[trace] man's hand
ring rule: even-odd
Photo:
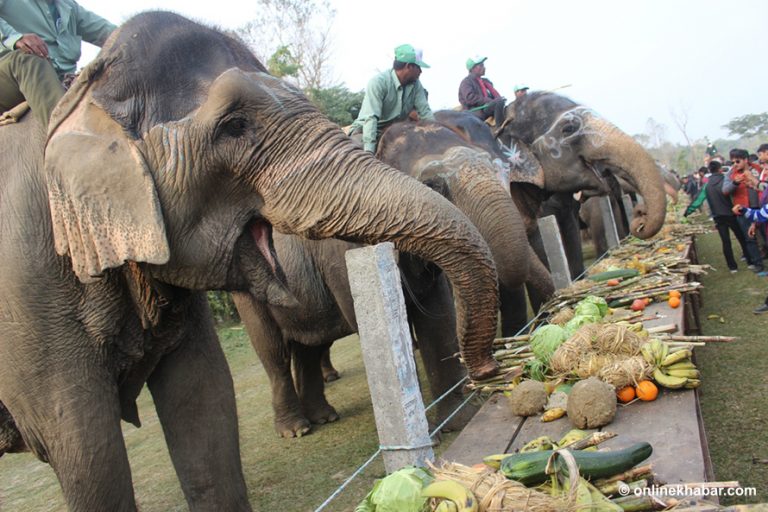
[[[420,118],[416,110],[411,110],[413,111],[409,112],[408,117],[411,121],[417,122],[421,119]]]
[[[741,215],[744,208],[743,206],[737,204],[733,206],[732,211],[735,215]]]
[[[748,231],[747,233],[749,238],[755,238],[756,232],[756,227],[757,227],[756,223],[752,223],[748,229]]]
[[[732,176],[732,181],[735,183],[739,184],[745,180],[745,176],[743,172],[734,172]]]
[[[43,58],[48,58],[48,49],[46,44],[37,34],[24,34],[14,45],[15,48],[24,53],[36,55]]]

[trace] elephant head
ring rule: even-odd
[[[522,285],[528,273],[529,257],[525,229],[519,213],[509,194],[508,166],[499,158],[493,159],[489,153],[473,147],[451,130],[434,122],[426,121],[415,123],[406,121],[392,125],[382,134],[378,147],[377,157],[383,161],[426,184],[446,197],[468,216],[489,244],[495,262],[500,283],[510,288]]]
[[[396,171],[355,146],[340,129],[319,112],[298,90],[271,76],[244,45],[227,36],[170,13],[156,12],[139,15],[118,29],[58,106],[50,125],[45,160],[57,253],[69,256],[78,279],[87,282],[128,261],[138,262],[155,281],[183,288],[241,290],[277,304],[291,304],[271,242],[272,229],[313,239],[335,238],[364,243],[391,241],[399,249],[440,265],[452,281],[457,306],[459,344],[471,377],[483,378],[497,371],[490,349],[496,328],[497,278],[491,254],[478,231],[450,202],[414,179]]]
[[[605,194],[609,192],[602,173],[610,172],[632,185],[644,199],[644,203],[636,207],[630,229],[632,234],[640,238],[647,238],[658,232],[663,224],[666,211],[665,192],[659,170],[653,159],[635,140],[589,109],[561,96],[547,92],[534,92],[517,99],[507,107],[507,115],[501,130],[501,139],[508,145],[519,143],[529,146],[541,164],[545,189],[551,192],[575,192],[580,190]]]

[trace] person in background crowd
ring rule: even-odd
[[[768,222],[768,206],[764,206],[759,209],[746,208],[738,204],[733,206],[733,213],[754,223],[764,223]],[[756,314],[762,314],[768,312],[768,297],[766,297],[764,303],[753,311]]]
[[[32,0],[28,1],[0,1],[0,112],[11,109],[26,100],[33,114],[47,128],[51,112],[65,92],[62,82],[66,74],[74,73],[81,54],[81,39],[100,47],[117,26],[83,8],[73,0]]]
[[[723,194],[724,176],[721,171],[723,166],[718,161],[712,160],[709,165],[710,177],[708,181],[702,188],[695,200],[689,205],[684,213],[686,217],[697,210],[706,199],[721,240],[722,251],[728,267],[731,273],[736,273],[738,268],[733,252],[730,235],[730,230],[734,233],[741,246],[743,253],[747,254],[746,240],[732,210],[733,205],[729,196]]]
[[[530,88],[526,85],[522,84],[519,84],[515,85],[513,90],[515,97],[515,99],[518,99],[526,95],[529,89]]]
[[[759,208],[758,184],[758,175],[749,164],[747,151],[742,149],[734,149],[728,154],[733,164],[730,171],[726,174],[723,184],[723,194],[730,196],[734,205],[739,205],[745,208]],[[763,264],[755,238],[755,228],[749,220],[742,216],[736,216],[737,221],[746,239],[746,257],[749,269],[755,272],[763,272]]]
[[[475,56],[466,60],[466,67],[469,73],[460,84],[458,95],[460,103],[463,109],[469,111],[474,115],[485,121],[488,117],[493,117],[496,126],[501,126],[504,119],[505,98],[495,89],[491,81],[484,77],[486,70],[484,63],[488,57]]]
[[[683,177],[681,181],[683,191],[688,195],[690,200],[693,201],[696,196],[698,195],[700,188],[695,174],[691,174]]]
[[[378,74],[368,82],[359,115],[350,127],[349,136],[366,150],[375,154],[379,138],[384,129],[394,122],[409,119],[416,121],[424,119],[434,121],[434,116],[428,104],[427,93],[419,80],[423,68],[430,68],[422,59],[422,52],[409,44],[404,44],[395,48],[395,55],[392,69]]]

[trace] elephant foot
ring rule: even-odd
[[[298,416],[289,419],[275,420],[275,428],[279,436],[283,438],[297,438],[307,434],[311,431],[311,422],[306,418],[302,416]]]
[[[340,377],[339,372],[334,369],[331,371],[326,372],[324,368],[323,375],[324,382],[328,383],[334,381],[338,380]]]
[[[339,416],[335,409],[328,403],[318,404],[304,407],[304,413],[311,423],[316,424],[322,424],[334,422],[338,420]]]

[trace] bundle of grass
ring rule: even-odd
[[[610,364],[604,366],[595,374],[598,378],[607,383],[613,385],[617,390],[629,385],[636,386],[638,382],[648,379],[653,372],[653,368],[646,362],[642,356],[633,356],[629,357],[623,357]]]
[[[593,339],[601,329],[599,324],[594,323],[592,324],[587,324],[579,328],[568,340],[561,344],[550,359],[550,368],[557,374],[567,374],[571,372],[578,366],[578,362],[587,354],[591,351]]]
[[[600,328],[595,334],[591,341],[593,349],[601,353],[634,356],[641,355],[640,347],[647,342],[646,338],[631,330],[626,325],[616,324],[600,324]]]
[[[574,317],[574,310],[568,307],[565,307],[555,314],[549,319],[549,323],[563,326]]]
[[[567,512],[576,510],[574,503],[526,487],[521,483],[508,479],[501,474],[489,468],[478,471],[472,468],[456,463],[443,462],[438,465],[434,465],[428,462],[429,468],[438,480],[453,480],[469,488],[478,499],[478,512],[499,512],[517,510],[524,510],[534,512]]]

